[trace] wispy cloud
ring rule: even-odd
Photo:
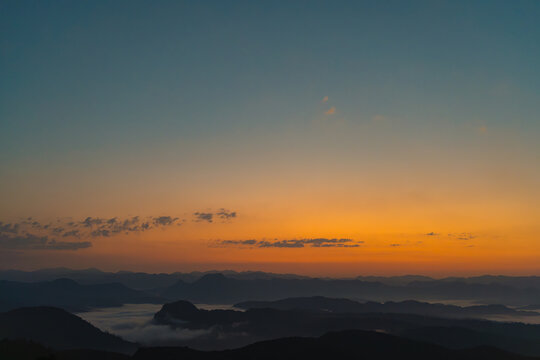
[[[324,96],[321,102],[324,103],[326,103],[329,99],[329,97],[328,96]]]
[[[336,108],[337,107],[333,106],[324,113],[327,115],[331,115],[335,114],[336,110]]]
[[[229,220],[235,218],[236,218],[236,212],[227,210],[222,208],[215,214],[219,217],[219,218]]]
[[[351,239],[341,238],[315,238],[311,239],[296,239],[274,240],[270,241],[266,240],[257,240],[253,239],[243,240],[221,240],[217,241],[217,246],[255,247],[258,248],[299,248],[308,247],[325,248],[332,247],[349,248],[362,246],[360,245],[364,243],[363,241],[355,241]]]
[[[213,221],[214,214],[210,212],[196,212],[192,215],[194,215],[195,219],[196,222],[200,222],[204,221],[207,222],[212,223]]]
[[[460,233],[449,233],[445,235],[448,237],[453,239],[462,240],[471,240],[478,237],[478,236],[473,234],[469,232],[462,232]],[[441,236],[441,234],[439,233],[433,232],[429,232],[424,234],[424,235],[429,236]],[[445,236],[443,233],[442,236]]]
[[[80,230],[72,230],[66,232],[61,236],[65,237],[80,237]]]
[[[159,216],[161,217],[157,217],[153,218],[153,221],[154,225],[168,226],[173,224],[180,219],[177,217],[174,218],[170,216]]]
[[[85,220],[81,221],[80,224],[86,227],[90,227],[102,224],[104,220],[99,218],[86,217]]]
[[[75,250],[91,247],[92,243],[88,241],[84,242],[78,241],[64,241],[69,240],[74,240],[98,238],[107,238],[122,234],[131,234],[143,232],[155,229],[163,229],[181,225],[187,220],[168,215],[142,217],[134,216],[124,218],[118,217],[105,218],[87,216],[79,220],[60,218],[52,222],[41,222],[29,217],[17,222],[0,222],[0,248],[8,249],[42,249]],[[206,213],[195,213],[200,220],[212,223],[215,217],[223,222],[229,222],[237,217],[237,213],[221,207],[218,211]]]
[[[92,243],[88,241],[79,242],[61,241],[57,241],[46,236],[37,236],[29,233],[19,236],[8,236],[4,234],[0,234],[0,249],[23,250],[77,250],[91,247]]]
[[[229,221],[237,217],[237,212],[228,210],[223,208],[216,211],[198,212],[193,213],[195,223],[196,222],[206,222],[211,223],[217,218],[223,221]]]
[[[107,219],[86,217],[88,218],[78,224],[84,227],[90,229],[90,235],[94,237],[109,237],[114,235],[123,233],[126,234],[140,232],[148,230],[161,224],[156,219],[162,218],[148,217],[143,221],[137,216],[133,216],[133,217],[122,219],[115,217]],[[76,222],[71,226],[77,227]]]
[[[465,232],[461,232],[463,233],[452,233],[448,234],[448,236],[458,240],[471,240],[477,238],[477,236],[471,233]]]
[[[14,224],[10,223],[5,224],[1,222],[0,223],[0,233],[11,233],[15,234],[19,231],[20,225],[17,223]]]
[[[102,308],[77,314],[85,320],[105,331],[118,335],[127,340],[140,343],[144,345],[151,345],[157,342],[172,342],[182,340],[186,340],[208,335],[215,329],[200,329],[192,330],[181,328],[174,328],[167,325],[160,325],[153,322],[153,316],[159,309],[161,305],[147,304],[125,304],[120,308],[116,307],[108,308]]]
[[[259,242],[258,241],[254,239],[250,239],[248,240],[223,240],[219,241],[220,244],[225,245],[255,245]]]

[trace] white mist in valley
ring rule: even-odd
[[[171,343],[193,339],[209,333],[211,330],[193,330],[177,328],[173,328],[167,325],[162,325],[152,322],[154,314],[160,310],[163,305],[157,304],[126,304],[118,307],[99,308],[89,311],[76,314],[101,330],[121,337],[126,340],[139,343],[145,345],[149,345],[167,343]],[[196,304],[197,308],[208,310],[231,310],[229,309],[239,310],[230,305],[220,305]]]

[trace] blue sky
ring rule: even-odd
[[[534,1],[466,1],[273,2],[69,2],[36,2],[19,1],[3,3],[2,20],[1,99],[4,155],[27,157],[29,152],[42,151],[54,153],[80,148],[84,150],[130,142],[134,139],[154,141],[219,135],[231,130],[265,131],[287,126],[292,121],[300,123],[318,110],[313,105],[328,95],[341,115],[348,118],[377,116],[411,117],[420,122],[440,118],[455,122],[487,122],[491,126],[523,131],[538,130],[537,120],[539,85],[540,28],[537,24],[540,5]]]

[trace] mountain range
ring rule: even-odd
[[[459,349],[478,346],[496,346],[508,351],[534,356],[540,356],[540,325],[531,325],[520,323],[508,323],[469,319],[450,319],[439,317],[399,313],[383,313],[377,312],[363,313],[316,311],[309,309],[296,308],[292,309],[250,308],[245,311],[225,310],[206,310],[198,308],[188,301],[179,301],[166,304],[155,314],[154,319],[156,323],[186,330],[197,331],[205,330],[204,336],[186,342],[174,343],[204,349],[222,349],[244,345],[257,341],[282,337],[305,336],[320,336],[329,331],[337,331],[353,329],[382,332],[420,341],[424,341],[452,348]]]
[[[120,283],[113,283],[86,285],[82,285],[70,279],[57,279],[57,280],[42,282],[19,282],[0,280],[0,310],[7,310],[27,306],[42,306],[42,305],[59,307],[73,311],[83,311],[91,308],[102,307],[120,306],[126,303],[163,303],[163,299],[138,290],[131,289]]]
[[[540,287],[536,287],[536,277],[531,279],[531,284],[535,286],[527,287],[512,286],[500,283],[472,283],[465,281],[448,281],[444,280],[430,281],[413,281],[405,285],[390,285],[380,282],[366,281],[354,279],[320,279],[316,278],[300,279],[279,278],[242,280],[228,277],[220,273],[204,275],[195,282],[186,282],[180,279],[172,286],[154,290],[156,294],[169,299],[184,299],[197,303],[222,304],[236,303],[246,299],[257,300],[277,300],[289,297],[324,296],[329,297],[340,297],[358,300],[387,301],[391,300],[398,301],[410,299],[423,300],[464,300],[486,304],[525,305],[540,303]]]
[[[412,299],[432,302],[459,301],[481,304],[500,304],[524,307],[531,306],[528,310],[535,310],[534,304],[540,304],[540,286],[537,281],[538,277],[489,277],[431,280],[421,280],[416,276],[389,278],[385,281],[368,281],[356,279],[325,279],[300,277],[253,272],[249,273],[233,273],[226,275],[221,273],[191,274],[190,281],[182,280],[179,276],[171,274],[119,273],[105,273],[98,270],[84,270],[55,269],[32,272],[8,271],[0,272],[0,310],[7,310],[22,306],[50,305],[78,311],[93,307],[116,306],[127,303],[162,303],[182,299],[196,303],[217,304],[232,304],[247,300],[258,301],[273,301],[285,298],[318,296],[346,298],[355,300],[383,302],[408,300]],[[72,277],[43,281],[42,278],[51,278],[60,274]],[[118,282],[96,282],[114,279]],[[135,284],[135,289],[125,284]]]
[[[196,350],[193,345],[201,345],[201,339],[179,346],[139,347],[116,336],[103,332],[77,316],[59,308],[43,307],[21,308],[0,314],[0,354],[0,358],[14,360],[35,360],[40,359],[75,360],[98,359],[102,360],[235,359],[291,359],[301,357],[348,359],[477,359],[525,360],[540,355],[540,326],[472,320],[443,319],[405,314],[342,314],[295,310],[251,309],[244,312],[229,310],[201,310],[185,300],[165,305],[155,316],[155,323],[167,323],[173,327],[213,329],[210,333],[201,333],[202,338],[212,342],[215,334],[223,341],[232,340],[230,350],[210,351]],[[241,343],[234,339],[243,338],[245,345],[233,345]]]
[[[331,298],[319,296],[312,297],[288,298],[275,301],[248,301],[235,304],[235,308],[243,309],[266,308],[285,310],[292,310],[297,309],[326,312],[341,313],[391,313],[414,314],[429,316],[453,318],[481,318],[492,315],[504,315],[518,317],[523,317],[525,321],[527,316],[539,316],[538,312],[513,309],[503,305],[491,305],[459,306],[436,303],[429,303],[410,300],[398,302],[389,301],[384,303],[374,302],[360,302],[343,298]]]

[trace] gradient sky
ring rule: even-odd
[[[3,1],[0,6],[0,268],[30,269],[59,266],[94,267],[110,270],[178,271],[213,269],[261,270],[319,275],[340,275],[421,273],[438,276],[489,273],[540,274],[540,1]]]

